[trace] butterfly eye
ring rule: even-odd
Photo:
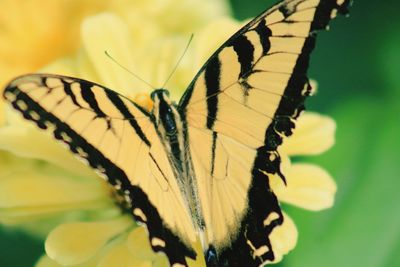
[[[155,96],[157,92],[156,90],[154,91],[150,94],[150,96],[153,102],[155,101]]]
[[[163,88],[163,92],[169,99],[170,95],[170,94],[168,90],[164,90]]]
[[[168,90],[162,89],[157,89],[152,92],[150,96],[154,103],[156,95],[158,95],[158,99],[165,99],[165,95],[168,99],[170,95]]]

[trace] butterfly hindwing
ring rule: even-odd
[[[216,266],[223,266],[223,259],[231,259],[244,266],[250,266],[255,261],[254,257],[260,252],[265,252],[264,259],[273,259],[272,246],[265,237],[270,233],[275,225],[282,223],[282,215],[275,195],[269,189],[268,180],[263,173],[253,167],[254,159],[257,155],[257,151],[246,146],[227,136],[207,130],[189,127],[191,152],[196,174],[199,180],[198,185],[203,207],[207,211],[204,215],[207,228],[207,239],[220,260]],[[251,240],[251,250],[249,250],[249,240]],[[261,222],[262,226],[254,225]],[[252,210],[247,210],[249,205]],[[267,223],[267,218],[271,221]],[[209,266],[213,266],[209,261]],[[233,264],[228,261],[226,263]]]
[[[162,251],[166,253],[171,263],[186,264],[185,257],[196,257],[189,243],[195,238],[190,219],[186,211],[184,202],[180,194],[161,143],[155,131],[151,116],[145,111],[127,99],[108,89],[96,84],[79,79],[55,75],[33,74],[18,78],[9,84],[4,93],[5,98],[12,103],[13,107],[20,111],[26,119],[33,121],[42,129],[50,128],[53,132],[55,137],[68,145],[71,151],[86,161],[104,177],[112,185],[119,190],[130,206],[130,210],[137,221],[148,226],[150,243],[155,251]],[[169,212],[171,208],[182,211],[180,216]]]
[[[271,175],[277,174],[284,178],[280,172],[280,159],[277,149],[284,137],[292,134],[296,119],[304,108],[304,100],[312,92],[307,75],[310,54],[314,48],[317,30],[325,29],[330,21],[338,13],[346,13],[349,0],[288,0],[280,3],[258,16],[235,34],[216,51],[198,73],[180,101],[180,111],[185,114],[189,130],[190,145],[200,164],[195,164],[195,169],[202,198],[201,202],[210,208],[208,221],[212,230],[215,225],[212,214],[231,210],[235,218],[219,217],[229,222],[221,226],[222,230],[209,236],[211,254],[217,254],[208,265],[225,266],[258,266],[275,259],[269,236],[275,227],[283,223],[283,217],[277,200],[269,185],[269,179]],[[239,162],[233,160],[235,155],[227,154],[224,158],[223,144],[231,139],[243,146],[236,144],[236,152],[243,157]],[[239,167],[235,173],[231,170],[234,164],[242,164],[242,170],[251,169],[242,175]],[[223,165],[222,175],[212,174],[213,167]],[[241,200],[231,200],[239,194],[228,194],[239,187]],[[251,150],[254,156],[250,161],[245,158]],[[207,145],[195,145],[200,140],[207,140]],[[236,175],[241,175],[241,184],[237,183]],[[218,202],[213,201],[219,191]]]

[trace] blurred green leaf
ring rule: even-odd
[[[250,1],[236,0],[230,0],[233,10],[234,16],[238,19],[242,20],[247,19],[254,17],[262,12],[274,4],[278,2],[277,0],[272,0],[254,1],[248,2]]]
[[[44,253],[43,249],[43,245],[42,241],[37,240],[20,231],[12,230],[8,228],[6,229],[0,226],[0,267],[32,267],[34,262],[36,262],[39,256]]]
[[[397,92],[397,96],[400,96],[400,36],[399,32],[400,26],[400,20],[394,28],[393,26],[392,30],[387,32],[379,50],[380,55],[379,66],[379,73],[383,78],[385,82],[385,85],[393,91],[395,90]]]
[[[398,205],[400,198],[398,191],[400,184],[399,174],[400,170],[399,158],[400,144],[400,123],[395,123],[399,117],[399,108],[390,101],[378,103],[373,99],[349,101],[334,112],[333,116],[338,122],[337,144],[327,155],[315,158],[314,162],[327,168],[337,180],[338,186],[338,191],[336,204],[333,209],[320,213],[311,214],[302,210],[294,209],[289,211],[299,228],[300,237],[298,247],[286,259],[283,265],[293,267],[334,266],[392,267],[391,262],[399,262],[400,256],[397,249],[400,243],[400,214]]]

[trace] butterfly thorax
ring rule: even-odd
[[[153,92],[151,96],[154,102],[153,115],[154,115],[155,123],[157,129],[163,142],[166,142],[167,144],[172,143],[174,146],[177,145],[179,149],[179,142],[184,140],[179,140],[179,137],[184,133],[183,125],[181,117],[174,104],[170,100],[168,91],[163,89],[158,89]],[[179,154],[175,156],[180,157]]]
[[[154,104],[152,113],[154,117],[155,126],[168,156],[179,186],[182,193],[186,199],[188,204],[188,211],[192,217],[194,226],[200,230],[204,228],[204,218],[202,214],[197,188],[196,179],[192,162],[190,152],[187,148],[188,144],[187,127],[186,129],[185,119],[178,110],[176,105],[169,98],[169,92],[164,89],[157,89],[151,94]]]

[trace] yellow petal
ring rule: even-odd
[[[99,78],[95,81],[126,95],[132,92],[132,81],[134,78],[131,74],[124,70],[105,55],[105,50],[122,65],[129,69],[134,71],[133,52],[135,47],[130,38],[128,26],[118,17],[110,13],[104,13],[99,15],[88,17],[82,24],[81,33],[85,51]]]
[[[114,246],[99,262],[98,267],[117,267],[115,266],[122,267],[151,267],[152,265],[150,259],[146,261],[147,260],[141,260],[135,257],[128,249],[125,242],[119,244]]]
[[[14,111],[11,111],[7,114],[8,126],[0,128],[0,149],[9,151],[19,156],[38,159],[55,164],[62,167],[67,170],[72,170],[76,173],[88,177],[97,177],[94,171],[89,167],[81,162],[60,142],[56,141],[54,137],[47,132],[39,130],[29,122],[25,121]]]
[[[135,255],[136,258],[143,260],[151,260],[156,259],[157,255],[152,249],[149,242],[149,238],[147,230],[143,227],[137,227],[129,233],[126,243],[129,250],[131,254]]]
[[[55,261],[51,259],[46,255],[43,255],[38,261],[35,265],[35,267],[63,267],[66,265],[61,265]],[[89,261],[82,264],[74,265],[70,265],[67,267],[97,267],[97,265],[98,259],[95,257]]]
[[[4,224],[22,226],[30,232],[40,236],[49,231],[49,227],[57,225],[64,219],[64,220],[81,218],[85,213],[96,214],[95,218],[109,218],[120,214],[120,210],[115,204],[112,198],[110,198],[110,187],[103,181],[98,178],[79,177],[54,166],[40,162],[16,157],[10,153],[0,152],[0,222]]]
[[[127,239],[127,246],[131,254],[138,258],[142,260],[151,260],[153,263],[152,267],[162,267],[169,266],[167,258],[164,253],[155,253],[151,248],[149,241],[148,233],[144,227],[138,227],[133,230],[129,235]],[[205,266],[205,262],[200,242],[198,242],[192,245],[198,255],[196,261],[189,258],[187,258],[188,263],[189,267],[201,267]]]
[[[189,258],[187,258],[187,260],[189,267],[202,267],[206,266],[206,264],[204,256],[202,247],[200,242],[196,242],[195,244],[192,244],[192,247],[195,251],[197,255],[196,261]]]
[[[91,222],[67,223],[59,226],[50,233],[45,243],[46,252],[49,257],[62,265],[74,265],[83,263],[89,260],[113,238],[123,233],[128,227],[132,226],[132,219],[129,217],[120,217],[120,218],[113,220],[101,222]]]
[[[145,77],[154,86],[159,87],[163,87],[182,54],[188,41],[188,36],[174,36],[167,38],[157,38],[142,50],[143,55],[141,61],[140,68],[146,70]],[[183,57],[179,63],[179,67],[174,72],[167,84],[165,85],[170,92],[171,99],[178,101],[183,91],[188,85],[192,77],[194,77],[194,73],[188,72],[191,68],[192,64],[192,58],[188,57]],[[141,89],[146,86],[140,85]]]
[[[163,257],[159,257],[153,261],[152,267],[169,267],[170,265],[168,260],[166,256],[164,254]]]
[[[107,187],[100,180],[74,177],[69,173],[65,172],[58,168],[45,166],[41,166],[37,164],[25,166],[21,165],[19,170],[15,170],[0,179],[0,208],[34,207],[37,206],[52,206],[75,203],[83,203],[95,201],[101,201],[109,197],[109,192]]]
[[[329,149],[334,143],[334,136],[336,128],[336,124],[334,120],[329,117],[317,114],[318,113],[305,112],[298,119],[293,135],[285,139],[282,145],[279,149],[281,153],[289,155],[314,155],[322,153]]]
[[[79,72],[78,72],[75,60],[72,58],[60,58],[55,61],[51,63],[40,69],[41,74],[42,73],[53,73],[62,75],[66,76],[77,77],[79,76]]]
[[[297,229],[292,219],[285,213],[283,213],[284,221],[282,225],[274,228],[270,235],[271,244],[274,250],[275,258],[274,263],[281,261],[284,255],[285,255],[295,247],[297,242],[298,234]]]
[[[140,10],[142,11],[143,20],[150,18],[156,22],[158,27],[166,34],[171,33],[189,34],[193,32],[193,30],[212,20],[228,13],[229,9],[227,1],[221,0],[204,0],[200,1],[194,0],[169,0],[147,1],[140,0],[135,2],[137,5],[126,10],[126,14],[135,14],[135,11]]]
[[[115,216],[121,212],[109,196],[109,187],[103,181],[77,177],[66,172],[59,168],[55,167],[35,161],[16,157],[9,153],[1,152],[0,156],[0,222],[6,224],[19,225],[31,222],[28,228],[34,228],[39,230],[34,232],[46,233],[51,225],[56,225],[63,217],[80,216],[86,211],[102,211],[98,214]],[[46,219],[48,223],[39,223],[38,220]],[[62,214],[69,210],[68,216]]]
[[[81,44],[77,38],[79,35],[79,26],[82,18],[91,13],[95,13],[109,6],[109,1],[83,0],[79,1],[73,0],[62,0],[58,1],[48,0],[43,0],[39,3],[35,0],[2,0],[0,3],[0,23],[1,27],[0,36],[0,80],[0,88],[13,77],[25,73],[35,71],[54,59],[74,51]]]
[[[316,165],[308,164],[294,164],[286,171],[287,186],[282,185],[282,183],[270,183],[279,200],[302,208],[310,210],[317,211],[331,207],[333,205],[336,188],[336,184],[330,175],[324,170]]]
[[[4,103],[5,104],[3,99],[1,96],[0,101],[0,127],[4,125],[5,121],[5,107]],[[3,89],[0,89],[0,94],[4,93],[3,92]]]
[[[36,267],[61,267],[63,266],[59,264],[55,261],[49,258],[48,256],[44,255],[43,255],[38,261],[35,266]]]
[[[99,200],[88,202],[68,203],[70,204],[27,207],[4,208],[0,208],[0,223],[7,225],[20,227],[30,233],[39,237],[47,235],[50,230],[61,223],[69,221],[86,220],[90,218],[96,219],[113,218],[121,215],[121,210],[114,203],[107,199],[103,201]]]
[[[221,17],[213,21],[210,21],[195,37],[195,44],[196,54],[194,55],[196,58],[196,72],[200,68],[218,47],[219,47],[233,34],[240,28],[240,23],[231,18],[227,17]],[[209,37],[212,36],[212,38]]]
[[[6,151],[4,151],[0,150],[0,180],[9,176],[22,169],[29,168],[34,168],[34,166],[37,166],[37,162],[27,159],[17,157],[13,154]]]

